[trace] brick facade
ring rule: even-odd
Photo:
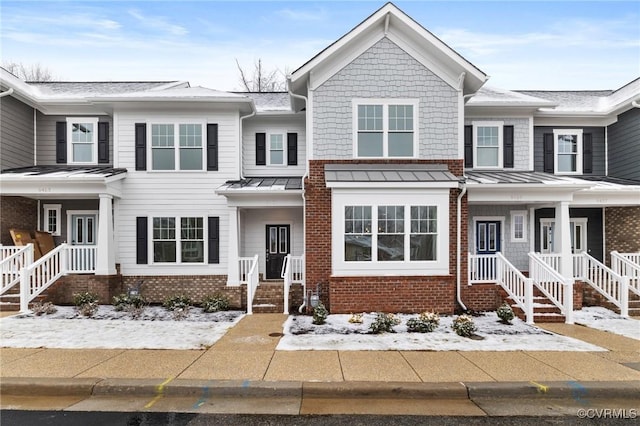
[[[604,257],[606,265],[610,265],[610,252],[614,250],[624,253],[640,252],[640,207],[635,206],[631,207],[607,207],[605,210],[605,253]]]
[[[480,283],[482,284],[464,285],[461,288],[461,298],[467,309],[475,311],[494,311],[501,304],[503,300],[499,292],[499,287],[497,284],[487,283]]]
[[[321,299],[332,313],[378,310],[397,312],[418,312],[428,310],[433,310],[443,313],[453,313],[456,305],[455,296],[457,255],[456,248],[457,239],[456,232],[457,198],[459,189],[450,189],[449,206],[450,249],[449,254],[449,276],[377,277],[373,276],[344,278],[331,276],[331,246],[332,242],[331,215],[331,190],[325,186],[324,164],[407,164],[446,164],[454,175],[461,176],[463,171],[463,160],[311,160],[309,176],[305,181],[306,218],[306,278],[308,288],[315,290],[315,286],[320,285]],[[468,247],[467,225],[468,219],[466,195],[462,201],[462,210],[461,247]],[[466,286],[467,268],[466,255],[463,255],[461,265],[461,284]]]
[[[12,196],[0,196],[0,244],[5,245],[14,246],[9,230],[13,228],[32,230],[35,231],[37,228],[37,201],[29,198]]]
[[[59,305],[72,305],[74,295],[79,293],[90,292],[98,295],[100,304],[110,304],[114,296],[121,294],[124,290],[122,277],[120,275],[104,276],[100,276],[85,274],[64,275],[46,290],[46,300]]]

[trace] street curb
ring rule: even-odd
[[[619,381],[593,382],[563,381],[541,382],[460,382],[440,383],[386,382],[328,382],[207,380],[169,379],[162,381],[155,379],[46,378],[1,378],[0,383],[0,394],[4,396],[134,396],[224,397],[247,398],[319,398],[329,399],[352,398],[408,399],[463,399],[478,400],[483,399],[538,398],[542,399],[565,398],[580,400],[613,398],[640,400],[640,381]]]
[[[396,399],[468,399],[467,387],[462,383],[423,383],[401,382],[303,382],[303,397],[310,398],[373,398]]]

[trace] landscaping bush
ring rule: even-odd
[[[406,322],[408,332],[417,332],[422,333],[431,332],[435,330],[439,324],[440,318],[438,314],[431,312],[425,312],[420,314],[419,318],[411,318]]]
[[[321,325],[325,323],[328,315],[328,311],[322,303],[319,303],[313,310],[313,324],[317,325]]]
[[[513,311],[511,307],[506,303],[505,303],[499,307],[496,311],[497,315],[501,320],[504,324],[511,324],[511,320],[513,320],[515,316]]]
[[[461,315],[456,317],[453,321],[452,327],[457,334],[463,337],[471,337],[476,330],[476,326],[470,316],[465,315]]]
[[[207,296],[202,300],[201,305],[203,312],[208,313],[212,313],[216,312],[229,310],[229,299],[225,296],[219,293],[209,296]]]
[[[357,314],[351,314],[351,315],[348,320],[349,323],[360,324],[364,323],[363,322],[363,314],[361,313]]]
[[[77,310],[82,314],[80,315],[91,317],[97,312],[99,305],[98,306],[99,297],[95,294],[88,292],[82,293],[77,293],[73,295],[73,300]]]
[[[191,300],[188,296],[184,295],[177,295],[170,297],[165,300],[162,306],[166,309],[170,311],[183,310],[188,310],[191,306]]]
[[[396,331],[393,330],[393,326],[400,324],[400,321],[394,314],[390,313],[388,314],[380,312],[376,314],[376,318],[370,326],[370,330],[372,334],[378,334],[386,332],[392,333]]]
[[[143,297],[139,295],[129,295],[124,293],[113,297],[113,306],[116,311],[123,311],[128,310],[133,307],[138,309],[143,308],[147,303]]]
[[[57,312],[57,308],[50,302],[46,302],[42,303],[40,302],[36,302],[38,303],[33,304],[31,308],[32,312],[37,316],[45,315],[49,315],[54,313]]]

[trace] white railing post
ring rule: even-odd
[[[69,271],[69,264],[71,256],[68,255],[69,247],[68,245],[64,243],[60,245],[63,246],[59,254],[60,258],[59,257],[59,262],[60,268],[59,272],[64,275],[65,274]]]
[[[30,292],[31,268],[28,266],[23,268],[20,272],[20,313],[28,313],[28,307]]]
[[[627,276],[622,276],[620,284],[620,306],[621,316],[625,317],[629,317],[628,311],[629,305],[629,284],[630,278]]]
[[[525,316],[527,324],[534,324],[534,320],[533,297],[533,279],[529,278],[525,278]]]
[[[565,324],[574,324],[573,315],[573,287],[574,281],[573,279],[569,280],[567,279],[564,283],[563,293],[564,300],[563,300],[565,319]]]

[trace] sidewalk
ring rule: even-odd
[[[138,350],[0,349],[2,407],[15,395],[73,395],[86,397],[100,395],[136,395],[146,398],[161,395],[188,396],[192,399],[206,391],[206,396],[242,395],[262,398],[279,397],[287,398],[318,397],[345,398],[362,397],[405,400],[426,399],[463,399],[467,401],[474,398],[514,396],[575,397],[576,388],[591,398],[603,396],[629,399],[635,403],[640,400],[640,344],[636,340],[580,326],[561,324],[542,325],[545,329],[589,342],[609,350],[609,352],[568,352],[546,351],[487,352],[359,351],[275,351],[286,316],[278,314],[256,314],[244,318],[212,347],[206,350]]]

